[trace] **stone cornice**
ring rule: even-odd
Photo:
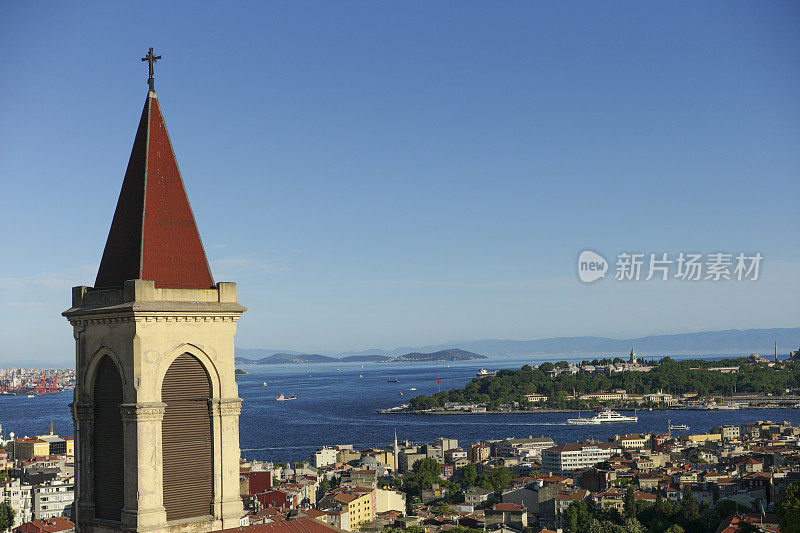
[[[122,314],[101,316],[81,315],[77,312],[67,317],[71,325],[76,326],[126,323],[161,322],[204,322],[208,323],[213,322],[228,322],[237,323],[242,313],[234,313],[172,314]]]
[[[151,402],[147,403],[129,403],[120,405],[120,413],[123,421],[128,422],[162,421],[165,413],[166,403],[158,402]]]
[[[241,413],[241,408],[242,402],[241,398],[232,398],[228,399],[211,400],[209,403],[209,411],[212,416],[219,414],[221,416],[239,416]]]
[[[74,421],[92,421],[94,418],[94,402],[85,402],[71,403],[70,405],[72,408],[72,413]]]

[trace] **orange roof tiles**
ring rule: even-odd
[[[128,279],[145,279],[154,281],[156,287],[177,288],[211,288],[214,283],[159,105],[157,97],[151,91],[146,100],[95,283],[95,288],[118,288]]]

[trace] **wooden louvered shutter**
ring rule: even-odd
[[[210,515],[213,496],[213,460],[211,420],[208,405],[211,394],[210,381],[204,368],[196,358],[188,354],[183,354],[174,361],[166,373],[162,387],[162,401],[167,403],[162,426],[163,466],[163,499],[168,521]]]
[[[124,501],[123,492],[124,488],[123,439],[123,426],[120,413],[120,405],[123,401],[121,377],[115,364],[108,356],[104,356],[98,366],[94,387],[94,423],[92,456],[94,473],[93,477],[95,512],[95,518],[116,521],[120,521]]]

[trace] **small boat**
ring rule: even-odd
[[[476,373],[476,377],[488,377],[493,376],[497,373],[488,371],[484,368],[480,368],[478,372]]]
[[[363,378],[363,375],[361,374],[360,373],[359,378]]]
[[[689,426],[685,424],[676,424],[674,425],[668,422],[668,427],[670,431],[674,430],[679,431],[686,431],[691,430]]]
[[[263,382],[263,386],[266,387],[267,386],[267,382]]]
[[[395,378],[389,378],[391,379],[387,379],[387,383],[399,383],[399,379]]]
[[[406,390],[412,391],[416,391],[417,389],[416,387],[412,387]]]
[[[27,394],[27,398],[34,398],[34,395],[29,394],[28,396]]]
[[[284,401],[295,400],[296,398],[295,394],[290,395],[292,396],[287,396],[283,393],[282,393],[275,399],[278,401]]]
[[[403,392],[399,392],[399,395],[402,396],[405,394]]]

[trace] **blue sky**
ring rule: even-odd
[[[0,282],[0,360],[70,360],[72,331],[60,314],[69,304],[70,286],[93,283],[146,93],[147,66],[139,61],[150,45],[164,58],[156,66],[156,88],[215,279],[238,281],[240,301],[250,308],[239,326],[238,346],[324,351],[432,344],[454,339],[495,338],[525,339],[567,335],[622,336],[732,328],[798,326],[800,250],[797,237],[800,158],[800,5],[794,2],[322,2],[18,3],[0,4],[1,80],[0,177],[3,195]],[[576,279],[576,256],[589,247],[612,261],[618,252],[761,252],[765,259],[757,282],[617,282],[609,278],[587,286]]]

